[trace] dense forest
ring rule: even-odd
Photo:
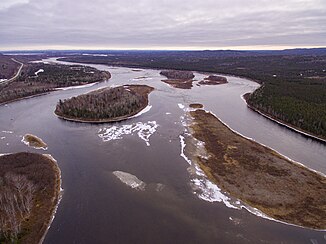
[[[0,243],[38,243],[46,232],[48,224],[52,217],[52,213],[59,199],[60,183],[60,174],[54,162],[48,158],[40,154],[28,153],[18,153],[14,154],[6,155],[0,157]]]
[[[193,79],[195,77],[193,73],[194,72],[189,71],[185,71],[171,70],[164,70],[159,73],[169,79],[181,79],[186,80]]]
[[[114,52],[109,56],[105,57],[83,56],[68,56],[63,60],[90,63],[101,63],[133,67],[143,67],[167,69],[192,70],[234,75],[249,78],[264,85],[252,94],[248,101],[249,105],[257,109],[289,124],[322,138],[326,138],[326,49],[318,49],[299,50],[271,51],[252,52],[232,51],[207,51],[179,52],[175,51],[167,52]]]
[[[85,66],[77,65],[70,66],[68,65],[51,64],[37,63],[29,63],[25,64],[19,77],[15,80],[9,83],[0,84],[0,104],[18,99],[51,91],[55,89],[55,88],[82,85],[102,81],[109,79],[111,76],[109,72],[105,71],[100,71],[94,68]]]
[[[129,86],[123,86],[112,88],[106,88],[75,97],[62,101],[60,100],[57,105],[55,112],[59,116],[70,119],[76,119],[88,121],[114,120],[121,117],[133,115],[148,105],[148,94],[154,89],[144,85],[131,85]]]
[[[10,56],[0,54],[0,80],[3,79],[8,79],[14,76],[18,69],[20,65],[18,63],[14,62]]]

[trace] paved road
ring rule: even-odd
[[[15,80],[20,74],[24,65],[24,64],[18,61],[13,58],[12,59],[13,61],[21,65],[18,71],[12,78],[5,80],[1,82],[0,83],[1,84],[8,83]]]

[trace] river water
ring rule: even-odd
[[[162,82],[158,70],[138,70],[100,65],[89,65],[102,70],[109,70],[113,76],[109,81],[82,88],[56,91],[49,94],[8,104],[0,107],[0,153],[8,153],[22,151],[49,153],[57,160],[62,172],[62,186],[64,193],[54,220],[45,239],[44,243],[242,243],[326,243],[326,232],[316,231],[288,225],[265,219],[250,213],[244,209],[234,209],[221,202],[203,201],[194,191],[190,183],[189,165],[184,158],[180,156],[181,150],[180,136],[186,132],[182,123],[185,115],[183,107],[195,102],[204,104],[206,109],[211,111],[232,128],[242,134],[270,147],[287,156],[315,170],[326,173],[326,145],[310,139],[268,120],[247,108],[241,96],[259,87],[256,83],[242,78],[228,77],[229,83],[217,86],[198,86],[196,81],[192,90],[175,89]],[[125,85],[126,84],[146,84],[156,88],[150,95],[150,110],[138,117],[114,124],[83,124],[65,121],[57,118],[53,112],[59,99],[64,99],[107,86]],[[48,151],[32,149],[21,142],[22,136],[27,133],[31,133],[43,139],[48,145]],[[196,80],[201,80],[205,75],[196,73]],[[130,181],[134,183],[133,188],[127,185]],[[127,179],[120,179],[126,176],[132,176]]]

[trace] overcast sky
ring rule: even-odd
[[[291,47],[303,47],[326,46],[326,0],[190,0],[186,1],[176,0],[0,0],[0,50],[35,49],[138,49],[279,49]]]

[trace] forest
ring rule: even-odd
[[[85,66],[77,65],[72,66],[55,64],[33,63],[25,64],[19,77],[15,80],[9,83],[0,84],[0,104],[22,98],[52,91],[56,88],[83,85],[91,83],[103,81],[109,79],[111,76],[109,72],[105,71],[100,71],[94,68]]]
[[[144,67],[160,69],[172,69],[208,72],[233,75],[248,78],[262,84],[262,87],[253,93],[248,100],[249,105],[275,118],[321,138],[326,138],[326,49],[300,49],[296,50],[272,51],[195,51],[142,52],[140,51],[130,52],[113,52],[110,56],[102,57],[72,55],[62,59],[68,61],[91,63],[103,63],[111,65],[115,65],[133,67]]]
[[[62,100],[59,101],[56,107],[55,113],[60,116],[67,118],[73,118],[88,121],[114,120],[114,119],[132,115],[138,112],[147,106],[148,102],[147,94],[154,89],[148,86],[136,85],[134,86],[123,86],[112,88],[105,88],[98,90],[62,101]]]
[[[30,153],[18,153],[14,154],[0,156],[0,243],[39,243],[44,234],[47,229],[48,224],[51,219],[52,212],[58,201],[60,186],[60,173],[52,160],[40,154]]]

